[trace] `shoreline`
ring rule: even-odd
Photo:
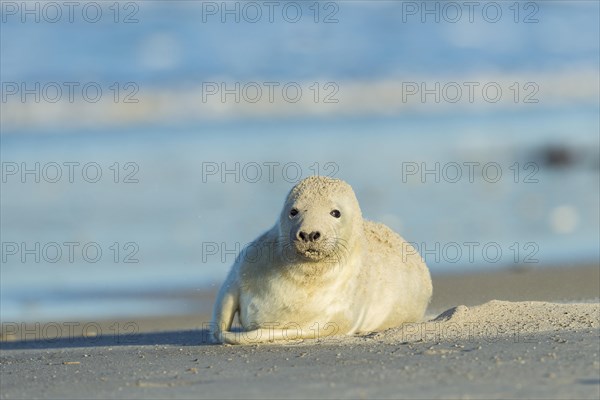
[[[518,301],[547,301],[563,303],[600,301],[600,266],[588,265],[560,267],[553,266],[513,269],[506,268],[488,271],[439,274],[432,275],[433,287],[433,297],[426,313],[426,319],[432,319],[448,309],[459,305],[472,306],[495,300]],[[212,308],[219,286],[213,286],[195,290],[172,291],[153,293],[142,293],[141,296],[174,299],[186,303],[186,309],[194,309],[199,311],[192,314],[162,315],[147,317],[129,317],[86,319],[48,320],[33,322],[11,321],[2,323],[0,327],[0,343],[35,338],[37,336],[25,333],[36,329],[36,323],[40,325],[39,331],[50,324],[61,325],[60,336],[84,337],[82,330],[87,324],[90,338],[94,335],[93,327],[98,327],[96,335],[104,333],[117,334],[129,334],[132,328],[122,330],[123,325],[135,323],[135,333],[183,329],[188,330],[201,328],[203,324],[210,323]],[[38,339],[43,338],[39,333]],[[17,334],[10,334],[16,330]]]

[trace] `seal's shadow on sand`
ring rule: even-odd
[[[0,350],[6,350],[50,349],[73,348],[100,347],[131,346],[175,345],[180,346],[184,346],[215,345],[209,339],[209,332],[206,328],[197,330],[175,331],[162,332],[127,334],[116,335],[107,334],[94,337],[65,337],[53,339],[38,339],[8,342],[0,342]]]

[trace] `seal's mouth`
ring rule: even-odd
[[[324,258],[325,257],[324,253],[320,250],[312,248],[309,248],[304,250],[299,251],[300,255],[304,257],[305,258],[312,260],[320,260]]]
[[[295,250],[297,255],[306,260],[313,261],[319,261],[329,257],[333,250],[328,246],[318,245],[311,245],[300,242],[295,242]]]

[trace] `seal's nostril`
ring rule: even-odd
[[[316,241],[321,237],[320,232],[316,231],[314,232],[312,232],[309,236],[310,241]]]
[[[307,234],[305,232],[301,231],[300,231],[298,235],[298,236],[302,241],[306,242],[308,239]]]

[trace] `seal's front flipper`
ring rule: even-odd
[[[232,325],[235,314],[239,311],[239,306],[237,289],[236,285],[227,282],[223,286],[218,294],[213,313],[213,319],[211,324],[212,336],[218,341],[223,342],[222,337],[222,333],[229,333]]]

